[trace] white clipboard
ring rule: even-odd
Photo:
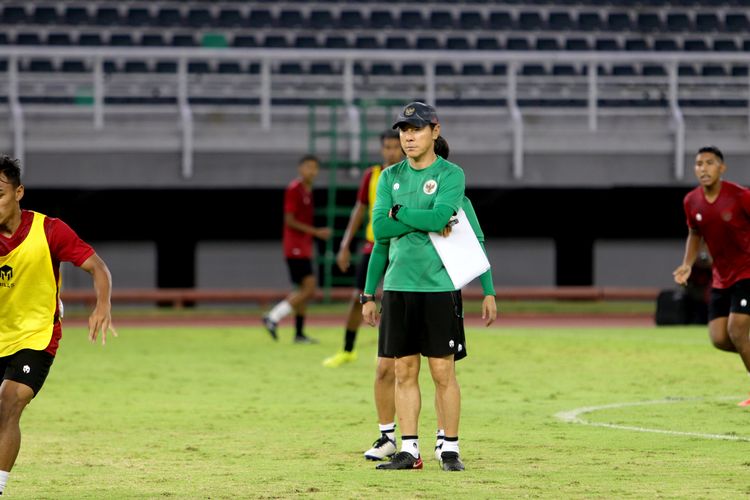
[[[432,232],[428,233],[433,245],[441,259],[456,289],[460,289],[488,270],[491,266],[467,218],[463,209],[459,209],[457,216],[459,222],[453,226],[451,233],[448,237],[444,237],[437,233]]]

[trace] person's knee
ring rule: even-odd
[[[15,391],[7,390],[2,390],[0,393],[0,426],[19,422],[21,414],[30,401],[34,394],[19,394]]]
[[[401,385],[406,384],[412,384],[417,383],[418,379],[419,371],[418,357],[416,361],[408,358],[401,358],[395,361],[395,371],[394,369],[396,383]]]
[[[750,341],[749,335],[750,333],[750,321],[744,319],[731,319],[728,323],[728,328],[727,328],[729,337],[734,345],[741,345]]]
[[[441,386],[446,387],[456,382],[454,366],[454,361],[433,360],[430,365],[432,378],[436,386]]]
[[[314,277],[310,277],[303,280],[300,286],[299,292],[307,300],[313,297],[316,291],[316,285]]]
[[[714,347],[720,350],[733,352],[736,351],[734,344],[728,335],[715,336],[711,335],[711,341]]]
[[[379,383],[389,383],[391,384],[395,382],[395,370],[394,363],[393,359],[389,358],[379,358],[378,363],[376,369],[376,381]]]

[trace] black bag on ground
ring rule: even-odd
[[[704,301],[696,300],[686,289],[680,288],[676,289],[662,290],[659,294],[657,298],[655,321],[657,325],[674,325],[703,324],[707,324],[707,306]]]

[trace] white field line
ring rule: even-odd
[[[555,417],[563,422],[580,424],[584,425],[640,432],[653,433],[678,436],[696,437],[706,439],[711,439],[737,441],[750,442],[750,437],[730,434],[717,434],[679,431],[664,429],[659,429],[599,422],[592,422],[583,418],[581,416],[602,410],[640,406],[690,402],[703,401],[710,399],[715,400],[741,399],[736,396],[726,396],[713,398],[668,398],[656,400],[616,403],[604,405],[583,407],[556,413]]]

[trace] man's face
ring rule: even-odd
[[[299,173],[304,182],[311,185],[313,181],[318,174],[319,170],[319,165],[317,161],[313,160],[304,160],[299,166]]]
[[[408,158],[419,158],[423,156],[428,152],[433,151],[434,145],[434,140],[439,136],[440,130],[440,125],[435,125],[435,129],[429,126],[425,126],[420,128],[410,124],[402,124],[400,130],[400,140],[401,146]]]
[[[7,227],[12,220],[20,211],[20,205],[19,203],[23,195],[24,189],[22,185],[16,188],[10,183],[8,181],[4,174],[0,174],[0,228]]]
[[[386,138],[382,141],[381,148],[381,153],[383,160],[383,166],[389,166],[401,161],[403,154],[399,138],[393,137],[391,138]]]
[[[725,164],[713,153],[709,152],[706,152],[697,154],[695,161],[695,174],[700,184],[704,187],[710,187],[715,185],[720,179],[726,168]]]

